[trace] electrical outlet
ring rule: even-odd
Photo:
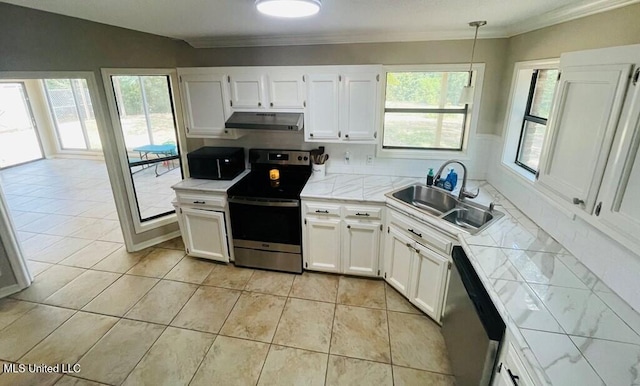
[[[373,165],[374,161],[374,156],[372,155],[367,155],[366,158],[366,165]]]

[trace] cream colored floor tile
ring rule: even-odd
[[[104,258],[120,248],[123,244],[100,241],[93,241],[85,247],[66,258],[59,263],[63,265],[74,266],[86,268],[90,268]]]
[[[217,336],[212,346],[189,386],[207,386],[211,385],[214,379],[216,384],[228,386],[236,386],[255,385],[259,377],[269,349],[269,344],[222,336]]]
[[[11,296],[14,298],[31,301],[40,302],[48,297],[86,271],[85,269],[55,265],[36,277],[31,286],[20,292]]]
[[[281,296],[288,296],[295,276],[294,274],[257,270],[252,276],[245,287],[245,291],[258,292]]]
[[[25,355],[20,360],[25,363],[43,363],[51,365],[59,363],[76,363],[105,333],[110,330],[119,319],[113,317],[80,312],[78,312]]]
[[[32,260],[27,260],[27,264],[30,272],[34,277],[37,276],[48,269],[53,266],[53,264],[40,262]]]
[[[122,230],[119,225],[118,227],[107,232],[98,237],[98,240],[105,241],[113,242],[124,243],[124,239],[122,231]],[[112,219],[113,220],[118,221],[117,215],[116,218]]]
[[[27,373],[8,373],[0,374],[0,386],[47,386],[55,384],[57,380],[62,376],[60,374]]]
[[[439,326],[434,322],[425,316],[392,312],[388,313],[391,342],[392,361],[394,365],[402,366],[448,374],[451,372],[447,350]]]
[[[72,216],[67,216],[55,214],[47,214],[47,215],[20,228],[21,231],[24,231],[36,233],[45,233],[46,230],[59,225],[73,218]]]
[[[31,256],[30,259],[42,262],[57,263],[90,244],[91,240],[80,239],[69,237],[65,237],[59,241],[40,251]]]
[[[93,223],[71,234],[72,237],[82,238],[87,239],[96,240],[107,233],[120,228],[120,225],[118,221],[105,219],[91,219]]]
[[[380,280],[367,279],[341,276],[339,282],[338,295],[337,299],[338,303],[343,304],[364,307],[386,309],[384,282]]]
[[[211,287],[201,286],[193,295],[170,324],[173,326],[213,333],[218,333],[223,324],[236,303],[240,295],[240,291]]]
[[[69,308],[79,309],[83,307],[121,276],[120,274],[96,271],[89,270],[80,275],[65,286],[44,300],[43,303]]]
[[[390,363],[390,352],[387,319],[386,311],[373,309],[341,305],[337,305],[334,321],[332,339],[330,353],[340,355],[363,359],[367,359],[380,362]]]
[[[330,345],[331,335],[335,306],[335,304],[298,299],[288,298],[273,340],[274,344],[328,353]]]
[[[104,385],[104,384],[73,377],[71,376],[65,375],[54,385],[59,386],[99,386]]]
[[[121,319],[79,362],[82,370],[81,377],[109,384],[119,384],[123,382],[131,371],[166,328],[160,325]]]
[[[214,335],[200,332],[168,327],[144,357],[125,381],[123,385],[139,385],[144,384],[158,386],[163,385],[174,386],[185,385],[190,381],[214,340]]]
[[[330,355],[328,365],[326,386],[368,385],[385,386],[393,386],[393,379],[391,365],[357,359],[338,356]]]
[[[22,249],[24,254],[27,258],[37,260],[35,257],[37,255],[48,247],[64,239],[64,237],[54,235],[42,234],[35,234],[34,236],[30,237],[25,241],[21,242]],[[29,232],[19,232],[25,234]]]
[[[42,305],[37,306],[25,314],[0,332],[0,358],[5,360],[16,361],[73,315],[75,311],[60,308]]]
[[[289,296],[299,298],[329,302],[335,303],[338,289],[339,276],[315,273],[305,272],[301,275],[295,276],[294,282]]]
[[[91,268],[93,269],[100,270],[119,273],[125,273],[139,262],[141,258],[142,258],[149,254],[152,251],[151,247],[142,251],[129,253],[124,245],[117,250],[106,257]]]
[[[123,275],[104,291],[83,308],[83,310],[117,316],[122,316],[142,298],[159,280],[159,279],[127,275]]]
[[[152,251],[146,256],[140,260],[140,262],[130,269],[127,273],[134,275],[162,278],[185,256],[185,252],[158,248]]]
[[[0,299],[0,330],[6,327],[32,309],[37,305],[37,304],[8,298],[3,298],[5,299]]]
[[[163,242],[157,245],[157,247],[162,248],[179,250],[184,251],[185,249],[185,245],[184,245],[182,237],[176,237],[176,238]]]
[[[214,263],[210,261],[195,258],[190,256],[186,256],[164,277],[167,279],[192,283],[195,284],[201,284],[207,277],[215,267]]]
[[[286,298],[263,294],[253,293],[243,293],[238,300],[231,313],[222,328],[219,334],[230,336],[260,341],[270,343],[273,337],[285,303]]]
[[[161,280],[158,284],[145,295],[125,316],[127,318],[163,324],[169,324],[171,321],[193,294],[198,287],[195,285],[171,281]]]
[[[65,236],[70,236],[74,233],[86,227],[91,226],[95,220],[90,218],[72,217],[63,223],[59,224],[48,229],[43,232],[50,235]]]
[[[393,377],[395,386],[412,386],[419,385],[442,386],[455,386],[455,378],[452,376],[403,367],[393,366]]]
[[[241,268],[235,267],[231,262],[227,265],[217,264],[213,270],[203,283],[205,285],[215,286],[219,287],[242,290],[245,286],[255,271],[247,268]]]
[[[324,385],[327,366],[327,354],[325,354],[292,348],[272,345],[267,356],[258,384],[259,385],[297,386],[298,385]]]
[[[387,309],[391,311],[410,313],[422,315],[421,311],[415,307],[405,298],[401,295],[393,288],[385,283],[386,303]]]

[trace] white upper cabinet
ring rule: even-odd
[[[382,66],[329,66],[323,69],[313,68],[307,76],[307,106],[305,112],[305,140],[309,142],[339,142],[376,143],[377,134],[380,123],[381,88],[380,77]]]
[[[344,135],[344,140],[355,141],[374,141],[377,136],[377,131],[379,114],[377,114],[379,103],[379,85],[380,73],[345,74],[342,90],[341,115],[341,130]]]
[[[307,107],[305,113],[305,139],[309,141],[339,140],[339,86],[340,76],[337,74],[311,74],[306,76],[307,84]]]
[[[244,71],[234,71],[234,73],[229,76],[228,80],[230,84],[231,94],[231,107],[234,109],[258,109],[264,107],[264,75],[260,73],[255,73],[252,71],[242,72]]]
[[[269,104],[269,108],[280,109],[300,109],[304,108],[305,102],[305,80],[302,72],[287,70],[289,71],[273,71],[268,74]]]
[[[225,129],[225,122],[230,114],[228,107],[227,78],[226,74],[210,72],[199,74],[180,74],[180,92],[184,110],[184,118],[187,137],[214,138],[237,138],[235,131]]]
[[[538,182],[562,201],[569,202],[588,213],[592,213],[604,171],[626,92],[626,87],[632,66],[623,64],[564,66],[561,58],[561,76],[556,95],[543,151]]]

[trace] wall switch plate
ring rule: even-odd
[[[372,155],[367,155],[366,158],[366,165],[373,165],[374,161],[374,156]]]

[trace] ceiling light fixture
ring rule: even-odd
[[[474,21],[469,23],[469,26],[475,27],[475,34],[472,48],[471,57],[469,68],[469,74],[467,86],[464,87],[461,94],[459,102],[461,104],[471,104],[473,101],[474,92],[474,88],[472,85],[472,70],[473,62],[478,33],[479,28],[487,24],[487,21]]]
[[[320,0],[256,0],[255,4],[258,11],[266,15],[287,18],[295,18],[311,16],[319,12],[321,5]]]

